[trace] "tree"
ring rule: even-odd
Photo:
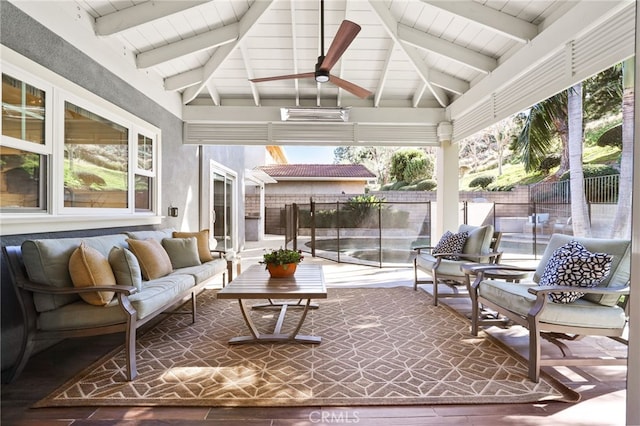
[[[582,84],[578,83],[568,90],[567,104],[568,118],[568,143],[570,175],[571,212],[574,236],[591,237],[591,230],[587,206],[584,191],[583,156],[583,119]]]
[[[398,150],[398,147],[383,147],[377,146],[373,147],[351,146],[337,147],[334,151],[334,162],[337,164],[343,163],[354,164],[362,164],[375,173],[379,184],[383,185],[389,182],[389,170],[392,154]]]
[[[630,238],[631,232],[632,204],[633,159],[634,111],[634,88],[635,58],[629,58],[622,65],[623,84],[622,97],[622,112],[623,116],[622,129],[622,148],[620,164],[619,190],[617,210],[613,223],[611,234],[612,238]]]
[[[424,151],[413,148],[407,148],[399,150],[393,154],[391,160],[390,177],[397,181],[412,182],[421,179],[430,179],[433,175],[433,162],[429,159]]]
[[[554,151],[553,139],[557,137],[560,141],[560,156],[561,160],[559,169],[553,177],[557,178],[569,168],[568,144],[568,130],[567,91],[563,91],[533,106],[522,115],[523,127],[512,148],[522,161],[527,172],[531,172],[537,169],[548,153]]]

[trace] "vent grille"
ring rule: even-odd
[[[360,143],[392,145],[396,144],[422,146],[427,145],[438,146],[437,129],[435,125],[399,125],[395,124],[383,125],[375,124],[292,122],[269,122],[267,123],[233,124],[225,123],[185,123],[184,138],[186,144],[206,144],[217,145],[244,144],[248,145],[291,144],[305,143],[310,144],[356,144]]]

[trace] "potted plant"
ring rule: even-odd
[[[265,264],[266,269],[268,270],[272,277],[286,277],[294,274],[298,263],[299,263],[304,259],[301,251],[280,248],[263,254],[263,259],[260,263]]]

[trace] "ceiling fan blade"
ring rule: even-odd
[[[329,81],[344,90],[345,90],[362,99],[364,99],[373,94],[372,92],[357,85],[348,81],[339,78],[331,74]]]
[[[314,78],[315,74],[313,71],[308,73],[304,73],[287,75],[275,76],[271,77],[259,78],[250,79],[250,81],[256,83],[261,82],[281,80],[291,79],[308,78]]]
[[[321,65],[320,69],[328,71],[332,68],[352,42],[360,31],[361,27],[357,24],[348,20],[344,20],[341,24],[329,48]]]

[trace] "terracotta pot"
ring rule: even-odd
[[[289,263],[291,264],[283,265],[267,264],[267,268],[272,278],[282,278],[291,276],[295,273],[297,265],[296,263]]]

